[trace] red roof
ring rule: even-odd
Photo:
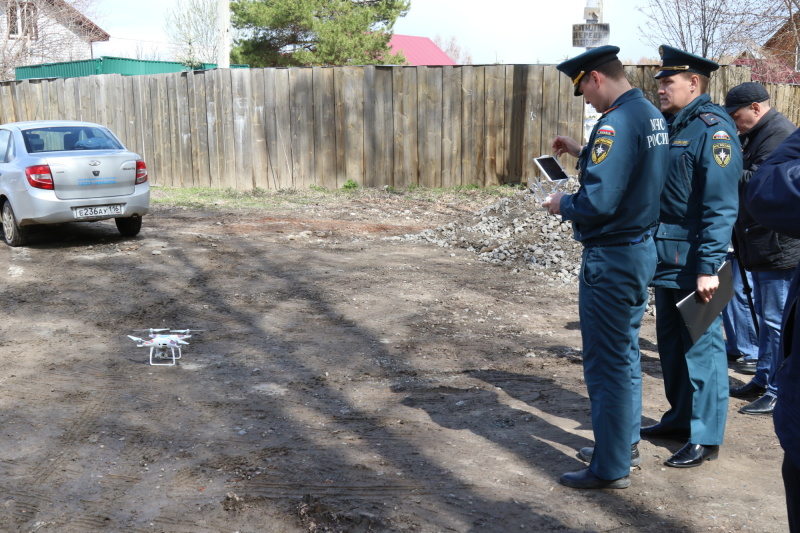
[[[408,64],[414,66],[426,66],[455,65],[457,64],[429,38],[394,34],[390,40],[389,44],[392,53],[402,52],[405,57]]]

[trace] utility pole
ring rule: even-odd
[[[585,24],[573,24],[573,47],[582,47],[587,50],[608,44],[610,33],[610,24],[605,24],[602,22],[603,0],[586,0],[586,5],[584,9],[584,14]],[[588,141],[591,132],[600,115],[588,102],[584,107],[584,137]]]
[[[218,47],[217,68],[230,68],[230,0],[218,0]]]

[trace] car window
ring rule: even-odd
[[[35,128],[22,131],[26,149],[30,153],[61,151],[92,150],[116,150],[124,148],[116,141],[107,130],[103,128],[87,126],[59,126],[53,127]]]
[[[0,162],[4,163],[9,161],[8,152],[9,143],[11,135],[9,130],[0,129]]]

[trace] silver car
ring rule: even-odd
[[[140,155],[127,150],[115,135],[104,126],[87,122],[46,120],[31,122],[19,122],[0,125],[0,210],[2,214],[3,240],[10,246],[25,245],[27,228],[31,225],[114,219],[119,232],[125,236],[134,236],[140,232],[143,216],[148,212],[150,191],[146,166]]]

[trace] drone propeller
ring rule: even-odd
[[[127,336],[132,340],[139,342],[144,342],[144,340],[138,337],[133,336],[129,335]]]
[[[146,331],[151,333],[164,331],[168,331],[170,329],[168,328],[149,328],[145,329],[137,329],[133,331]]]
[[[178,333],[187,334],[191,332],[193,332],[206,331],[202,329],[171,329],[170,332],[173,333]]]

